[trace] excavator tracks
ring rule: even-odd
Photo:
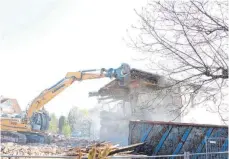
[[[1,141],[2,143],[7,142],[11,142],[20,144],[33,143],[49,144],[51,140],[51,139],[48,135],[44,134],[33,133],[23,132],[10,132],[2,131],[1,134]]]
[[[4,142],[12,142],[16,143],[23,144],[27,143],[27,140],[26,135],[16,132],[13,132],[1,131],[1,140],[2,144]]]
[[[22,133],[26,136],[27,140],[27,143],[38,143],[45,144],[49,144],[51,139],[50,138],[49,136],[45,134],[31,133]]]

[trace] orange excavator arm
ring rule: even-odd
[[[90,73],[92,72],[99,71],[97,70],[88,70],[76,72],[68,72],[64,78],[48,89],[44,90],[39,96],[34,99],[27,110],[27,118],[28,120],[31,116],[32,118],[33,113],[38,111],[42,108],[43,108],[46,103],[47,103],[55,97],[65,89],[71,85],[76,81],[80,81],[85,80],[102,78],[107,77],[111,78],[114,77],[117,79],[119,79],[121,82],[124,81],[124,78],[129,78],[129,73],[127,69],[126,71],[126,65],[128,64],[124,64],[119,67],[120,68],[114,69],[111,68],[107,70],[103,68],[99,70],[101,72],[99,73]]]

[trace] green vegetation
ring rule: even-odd
[[[59,132],[61,135],[63,132],[63,127],[65,123],[66,118],[64,117],[66,116],[61,116],[59,119],[59,124],[58,122],[59,126],[58,124]]]
[[[63,127],[63,133],[66,137],[70,137],[71,135],[71,128],[68,122],[65,120]]]
[[[82,113],[80,111],[78,107],[72,107],[69,112],[68,117],[68,121],[72,131],[76,130],[75,129],[75,127],[82,117]]]
[[[58,121],[56,116],[53,112],[51,115],[51,119],[49,127],[49,132],[53,133],[57,133],[58,129]]]
[[[67,137],[71,136],[71,131],[72,133],[70,125],[66,117],[64,116],[60,116],[60,117],[58,120],[55,114],[53,113],[50,115],[51,119],[49,127],[49,132],[53,133],[57,133],[65,135]]]

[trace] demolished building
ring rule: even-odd
[[[0,101],[0,103],[1,113],[5,114],[3,113],[10,114],[18,114],[22,111],[16,99],[8,98],[1,96]]]
[[[128,125],[130,120],[140,120],[163,121],[172,121],[181,122],[181,112],[180,108],[182,107],[181,97],[171,92],[166,91],[166,89],[161,89],[165,87],[168,81],[162,76],[155,74],[132,68],[131,71],[131,77],[129,85],[125,87],[119,85],[119,81],[114,80],[98,90],[97,92],[91,92],[88,96],[96,96],[102,104],[104,109],[100,113],[100,140],[108,140],[114,143],[118,143],[121,145],[128,145]]]

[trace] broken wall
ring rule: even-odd
[[[100,123],[101,127],[100,132],[100,140],[105,140],[110,141],[114,143],[118,143],[123,146],[128,145],[129,125],[129,120],[140,120],[163,121],[173,121],[180,122],[181,120],[180,114],[181,110],[177,108],[181,108],[181,99],[178,95],[173,92],[169,92],[165,90],[157,90],[153,88],[140,86],[142,87],[136,87],[131,89],[126,101],[120,102],[114,106],[116,109],[109,110],[105,110],[100,113]]]
[[[171,92],[164,90],[155,90],[147,88],[136,88],[138,89],[131,90],[131,98],[128,104],[128,102],[127,101],[127,105],[131,107],[133,116],[138,117],[140,121],[141,120],[163,121],[173,121],[180,122],[181,120],[180,114],[181,110],[178,108],[182,108],[182,104],[181,97]]]

